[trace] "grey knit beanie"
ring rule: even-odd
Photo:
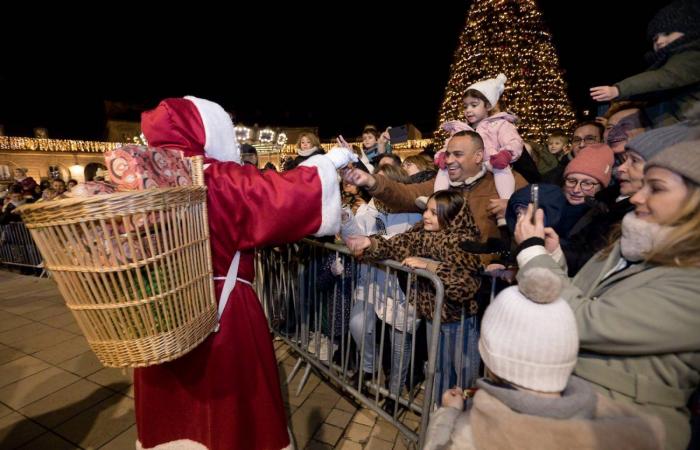
[[[682,142],[667,148],[651,159],[645,166],[645,172],[652,167],[660,167],[665,168],[679,174],[697,184],[700,185],[700,139],[696,138]]]
[[[685,121],[669,126],[653,129],[636,136],[627,142],[624,149],[633,151],[637,153],[647,161],[650,160],[661,151],[678,143],[700,137],[700,127],[697,122],[693,122]]]

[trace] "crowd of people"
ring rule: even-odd
[[[150,143],[216,159],[207,170],[210,225],[222,330],[180,360],[136,371],[137,422],[141,449],[193,441],[214,448],[282,448],[289,444],[271,345],[266,345],[267,327],[251,287],[254,248],[272,243],[292,242],[307,234],[326,235],[337,233],[360,263],[357,277],[368,277],[355,292],[339,293],[344,302],[337,311],[361,353],[358,371],[371,374],[376,370],[374,341],[383,310],[393,308],[391,357],[401,370],[387,374],[390,391],[401,391],[406,381],[414,325],[424,320],[427,340],[439,315],[436,392],[439,407],[432,415],[425,448],[475,449],[544,448],[686,449],[691,441],[690,407],[700,381],[700,16],[697,0],[678,0],[659,11],[649,25],[650,69],[612,85],[590,88],[593,100],[612,103],[603,117],[578,123],[570,130],[552,129],[545,143],[524,140],[517,131],[518,119],[500,99],[509,82],[503,73],[475,82],[462,94],[463,117],[441,125],[450,135],[443,145],[402,159],[392,151],[390,133],[369,125],[362,130],[361,146],[351,146],[340,136],[337,147],[326,153],[315,133],[300,134],[295,157],[259,170],[254,146],[237,146],[229,125],[205,133],[224,131],[221,142],[230,139],[231,158],[224,160],[209,152],[209,140],[180,142],[191,134],[169,130],[181,108],[224,116],[223,108],[201,99],[170,99],[143,115],[142,125]],[[370,261],[392,258],[409,268],[431,271],[445,286],[442,310],[436,310],[434,289],[424,283],[410,300],[393,276],[369,279]],[[17,168],[16,181],[5,198],[0,221],[19,220],[12,210],[25,202],[59,199],[72,185],[56,179],[43,188]],[[330,284],[349,274],[341,260],[322,267]],[[499,293],[492,302],[484,288],[489,278],[499,279]],[[465,403],[465,388],[478,387],[473,399]],[[294,222],[278,223],[268,208]],[[259,202],[238,202],[254,192]],[[398,294],[389,299],[379,293],[389,290]],[[249,364],[251,371],[242,371],[236,364]],[[342,209],[342,221],[332,218]],[[388,411],[397,406],[387,399]],[[203,413],[193,421],[194,409]]]
[[[38,184],[34,178],[27,175],[28,170],[25,168],[16,168],[14,171],[14,182],[4,191],[0,195],[3,199],[2,208],[0,215],[0,225],[21,221],[21,216],[12,211],[23,204],[30,203],[41,202],[64,198],[69,191],[79,183],[75,180],[70,178],[67,182],[59,178],[54,178],[50,180],[43,180]]]
[[[404,233],[341,233],[345,243],[360,260],[394,259],[409,267],[428,270],[438,276],[445,286],[435,387],[441,406],[432,419],[427,448],[563,448],[576,441],[586,448],[687,448],[691,439],[690,406],[700,380],[700,282],[700,96],[699,8],[697,2],[679,1],[661,10],[648,27],[654,50],[651,69],[608,87],[591,88],[592,99],[612,102],[605,116],[576,124],[572,130],[552,130],[546,143],[526,142],[517,133],[517,120],[499,100],[507,81],[503,74],[472,84],[462,96],[464,119],[442,124],[451,136],[434,155],[427,151],[401,161],[387,146],[356,148],[362,162],[342,172],[345,212],[352,217],[373,203],[390,214],[422,213],[422,219]],[[434,292],[427,286],[415,299],[416,318],[431,325],[435,313]],[[484,272],[510,283],[490,305],[478,295]],[[363,339],[356,330],[365,330],[371,343],[376,317],[358,306],[359,314],[351,314],[353,337],[359,347]],[[463,389],[477,385],[479,389],[470,409],[464,413]],[[467,316],[459,345],[454,330],[461,312]],[[499,252],[472,251],[479,245],[492,247],[497,239]],[[540,441],[539,431],[553,437],[550,443]],[[532,207],[534,185],[538,193],[537,211]],[[515,164],[524,156],[533,164]],[[480,379],[479,362],[486,369]]]

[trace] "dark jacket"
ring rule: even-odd
[[[321,148],[318,149],[308,156],[303,156],[299,155],[292,160],[287,164],[285,165],[284,170],[289,170],[294,168],[298,166],[306,160],[316,155],[324,155],[325,151]]]
[[[619,99],[636,99],[650,101],[652,105],[645,110],[655,127],[668,125],[691,118],[689,113],[693,106],[700,102],[700,38],[693,39],[681,38],[653,54],[654,61],[649,69],[643,72],[625,79],[615,84],[619,90]]]

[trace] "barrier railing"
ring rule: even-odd
[[[43,268],[42,258],[28,230],[22,222],[14,222],[4,225],[0,225],[0,264],[37,268]]]
[[[301,391],[312,367],[323,374],[361,403],[395,426],[408,439],[422,449],[430,412],[439,401],[442,391],[453,386],[441,381],[439,348],[445,341],[440,321],[444,292],[443,284],[436,275],[424,270],[412,270],[394,261],[370,263],[355,260],[344,246],[306,240],[288,246],[258,250],[256,286],[273,332],[301,356],[288,378],[289,384],[303,365],[307,364],[297,391]],[[450,382],[462,386],[466,375],[463,358],[476,357],[476,368],[478,372],[478,354],[475,341],[473,347],[467,348],[462,345],[466,326],[464,313],[461,323],[455,323],[456,347],[450,357],[456,377],[449,378]],[[419,291],[428,288],[434,291],[433,321],[427,322],[417,316],[415,306]],[[420,418],[419,427],[414,424],[415,416]]]

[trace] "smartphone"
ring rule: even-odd
[[[391,127],[389,130],[390,139],[392,144],[407,142],[409,138],[408,137],[408,126],[406,125],[395,127]]]
[[[532,223],[535,224],[535,216],[537,211],[539,207],[539,188],[538,184],[533,184],[531,187],[531,202],[533,205]]]

